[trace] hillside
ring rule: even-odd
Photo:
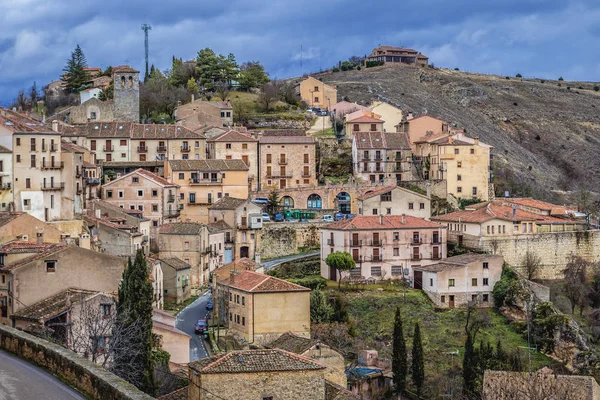
[[[532,195],[549,200],[569,201],[564,191],[575,191],[584,183],[589,190],[596,191],[600,185],[600,162],[596,159],[600,148],[600,92],[593,91],[595,83],[547,81],[543,83],[538,79],[521,79],[461,72],[442,69],[418,69],[400,66],[386,66],[360,70],[323,74],[319,77],[326,83],[337,86],[339,100],[346,96],[352,101],[367,104],[378,95],[388,99],[406,111],[411,111],[416,115],[429,114],[455,123],[457,128],[465,128],[469,136],[476,136],[494,147],[494,170],[497,194],[509,189],[514,195]]]

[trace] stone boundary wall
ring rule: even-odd
[[[530,234],[523,234],[512,236],[501,236],[479,237],[468,235],[463,235],[463,247],[481,250],[489,253],[503,255],[506,263],[510,265],[520,273],[524,273],[523,260],[528,250],[536,254],[541,258],[541,267],[536,278],[541,279],[562,279],[562,272],[571,256],[579,256],[588,261],[595,261],[600,260],[600,230],[593,230],[589,231],[549,232]],[[456,243],[458,238],[456,232],[449,231],[448,241]]]
[[[60,378],[90,398],[106,400],[152,400],[152,397],[142,392],[129,383],[90,361],[58,345],[36,337],[32,335],[4,325],[0,325],[0,348],[32,363],[37,364]]]
[[[309,247],[320,248],[320,236],[319,227],[323,224],[315,223],[273,223],[264,225],[263,228],[258,236],[257,247],[261,260],[281,257],[298,253],[300,248],[305,247]]]

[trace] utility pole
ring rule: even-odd
[[[303,74],[303,46],[301,43],[301,54],[300,52],[301,60],[301,77]]]
[[[151,26],[148,24],[144,23],[141,28],[144,32],[145,38],[144,46],[145,44],[145,70],[144,81],[148,80],[149,74],[149,66],[148,68],[149,60],[149,50],[148,35],[148,31],[151,30]]]

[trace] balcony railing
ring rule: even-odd
[[[181,146],[181,152],[189,152],[191,151],[191,147],[187,146]]]
[[[175,195],[168,195],[167,200],[168,203],[173,203],[175,200]]]
[[[441,254],[442,253],[437,253],[439,254],[433,254],[432,257],[433,260],[438,260],[442,259]]]
[[[90,185],[96,185],[100,184],[100,180],[101,179],[97,178],[88,177],[86,180],[87,184]]]
[[[372,255],[372,261],[377,262],[381,262],[382,260],[382,255]]]
[[[292,174],[290,173],[280,174],[282,173],[270,173],[272,174],[267,174],[267,178],[291,178],[292,176]]]
[[[141,153],[147,153],[148,151],[148,147],[146,146],[138,146],[137,149],[138,152]]]
[[[413,237],[411,241],[411,244],[414,245],[419,245],[423,244],[423,240],[422,238],[418,238],[417,236],[417,238]]]
[[[379,247],[383,246],[383,242],[380,238],[379,240],[370,240],[369,242],[369,246]]]
[[[286,165],[288,164],[288,160],[286,159],[280,159],[279,161],[279,165]]]
[[[205,185],[218,184],[222,182],[221,178],[211,178],[207,179],[189,179],[189,184],[192,185]]]
[[[112,146],[108,146],[104,145],[103,147],[103,151],[106,152],[112,152],[114,151],[114,147]]]
[[[232,244],[236,241],[234,239],[230,237],[231,238],[225,238],[224,243],[227,244]]]
[[[190,205],[209,205],[213,204],[213,200],[211,199],[198,199],[198,198],[194,200],[188,200],[187,204]]]
[[[5,183],[0,185],[0,190],[10,190],[11,188],[11,183]]]
[[[327,245],[329,246],[333,246],[335,245],[334,242],[335,244],[334,240],[330,239],[327,239]]]
[[[63,182],[59,183],[42,183],[41,186],[41,190],[45,191],[60,190],[64,190],[65,186],[65,183]]]
[[[63,169],[64,167],[64,162],[60,161],[54,161],[52,162],[42,162],[41,169]]]
[[[438,238],[436,238],[434,237],[431,242],[431,244],[441,244],[441,240]]]
[[[350,240],[349,244],[351,248],[352,247],[358,247],[362,246],[362,240]]]
[[[168,210],[164,212],[163,216],[166,218],[175,218],[180,216],[180,210]]]
[[[422,254],[414,254],[414,252],[411,256],[411,261],[420,261],[422,258]]]
[[[82,172],[81,170],[77,170],[75,176],[77,177],[75,178],[80,178],[82,176]]]
[[[166,146],[159,146],[161,145],[157,146],[157,152],[166,152],[167,150],[166,151]]]
[[[58,146],[55,144],[51,144],[50,147],[50,152],[57,152],[58,150]]]

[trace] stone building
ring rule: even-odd
[[[221,220],[221,221],[214,222],[207,224],[209,239],[209,245],[210,249],[208,270],[205,276],[205,281],[208,281],[212,272],[223,265],[225,263],[231,262],[231,259],[226,259],[225,255],[226,247],[227,245],[231,250],[232,238],[232,229],[228,224]]]
[[[259,169],[258,154],[258,140],[247,133],[230,130],[222,134],[207,140],[208,159],[220,159],[224,160],[239,159],[243,161],[248,167],[248,185],[250,191],[257,190],[258,186]]]
[[[386,46],[379,45],[377,48],[373,49],[370,55],[365,59],[368,61],[380,61],[384,63],[399,63],[419,66],[420,67],[427,67],[429,58],[416,50],[402,47]]]
[[[163,282],[164,296],[165,300],[173,303],[180,304],[191,296],[191,286],[190,284],[191,268],[190,264],[176,257],[163,257],[156,260],[160,262],[163,273]]]
[[[0,145],[4,146],[9,149],[13,149],[13,142],[12,135],[17,132],[38,132],[48,130],[45,123],[35,119],[27,113],[14,111],[0,107]]]
[[[159,229],[158,241],[159,259],[165,259],[176,258],[191,266],[190,273],[190,279],[192,294],[195,294],[198,289],[203,286],[208,284],[204,278],[207,274],[208,264],[204,255],[210,252],[208,237],[208,228],[203,224],[191,222],[177,222],[161,225]]]
[[[325,109],[329,109],[338,102],[337,99],[337,91],[336,87],[328,85],[313,77],[309,76],[296,85],[296,92],[300,97],[309,107]]]
[[[161,263],[158,259],[148,256],[146,256],[146,260],[149,272],[149,278],[152,284],[153,290],[153,308],[162,309],[164,308],[164,282],[163,271]]]
[[[262,215],[262,208],[246,199],[240,199],[229,197],[224,197],[209,207],[209,220],[212,222],[224,221],[227,225],[231,227],[231,233],[230,242],[225,241],[225,245],[224,258],[226,263],[241,258],[248,258],[255,259],[257,254],[257,248],[256,246],[259,233],[263,226]]]
[[[345,366],[344,357],[339,353],[326,344],[318,340],[308,338],[296,335],[290,332],[288,332],[264,346],[268,348],[276,348],[308,358],[326,367],[325,375],[325,379],[343,387],[347,387],[347,378],[345,372]]]
[[[7,147],[0,145],[0,211],[14,211],[13,179],[13,162],[12,151]]]
[[[420,179],[447,180],[447,192],[458,199],[479,199],[485,201],[494,198],[493,185],[491,181],[491,172],[492,147],[480,141],[478,137],[470,138],[466,136],[461,131],[453,134],[427,135],[414,142],[415,147],[413,161]]]
[[[127,66],[118,66],[113,68],[114,102],[114,115],[115,121],[126,121],[139,122],[140,118],[139,95],[139,71]]]
[[[424,219],[429,221],[431,214],[431,199],[426,195],[398,186],[386,186],[379,189],[367,191],[362,196],[358,198],[358,214],[367,216],[372,215],[400,215],[404,214]]]
[[[346,219],[326,225],[321,228],[321,276],[334,281],[339,279],[338,272],[326,264],[326,257],[331,253],[338,251],[350,253],[356,263],[356,268],[347,273],[343,274],[342,278],[351,279],[409,279],[413,274],[413,269],[420,266],[432,264],[446,257],[446,243],[447,237],[446,226],[419,218],[407,215],[380,215],[378,216],[357,216],[351,219]]]
[[[248,199],[248,166],[241,160],[176,160],[165,162],[165,177],[170,181],[180,186],[180,207],[182,220],[201,222],[205,224],[209,222],[208,213],[209,207],[220,199],[228,196],[235,198]]]
[[[26,241],[39,241],[47,243],[60,243],[63,238],[67,236],[61,231],[52,225],[23,212],[0,212],[0,243],[18,239]]]
[[[428,134],[438,135],[450,133],[449,123],[429,115],[425,115],[414,117],[411,111],[395,126],[396,132],[408,134],[410,144],[413,151],[416,149],[414,143]]]
[[[115,121],[114,110],[114,100],[109,100],[103,101],[95,97],[92,97],[79,105],[70,108],[67,113],[66,120],[72,124],[84,124],[90,122],[111,122]],[[58,117],[57,115],[52,118]]]
[[[228,333],[242,344],[249,344],[262,345],[275,339],[284,333],[289,331],[304,337],[310,337],[310,289],[271,276],[250,271],[244,271],[237,275],[233,273],[227,278],[217,282],[217,289],[214,302],[218,304],[216,314],[221,318],[221,323],[228,327]]]
[[[176,222],[180,213],[179,208],[179,187],[175,184],[153,173],[140,168],[135,171],[117,178],[103,185],[102,189],[105,201],[126,210],[136,210],[141,211],[144,217],[151,220],[155,231],[158,226],[164,223]],[[154,231],[152,236],[156,236]]]
[[[325,367],[308,358],[277,349],[235,351],[196,361],[189,364],[189,372],[188,400],[199,400],[234,399],[241,400],[271,399],[286,400],[325,400],[325,384],[324,375]]]
[[[494,305],[492,292],[495,284],[500,280],[504,261],[503,256],[486,254],[467,253],[445,259],[435,264],[418,267],[414,267],[414,281],[413,288],[422,289],[437,307],[446,308],[462,307],[473,301],[483,307],[490,307]]]
[[[310,136],[271,136],[259,135],[259,177],[258,186],[260,190],[281,189],[316,185],[318,181],[316,174],[316,140]]]
[[[178,106],[175,112],[176,123],[193,131],[197,131],[212,126],[216,127],[233,126],[233,107],[229,101],[207,101],[200,99],[194,100],[192,96],[192,102]]]
[[[18,241],[10,241],[0,246],[3,263],[0,267],[0,322],[8,324],[8,319],[15,313],[25,307],[47,298],[59,292],[73,287],[104,292],[112,292],[118,289],[126,262],[122,258],[85,249],[80,247],[61,244],[41,243]]]
[[[396,182],[407,181],[412,179],[411,167],[411,151],[406,134],[394,133],[370,132],[356,132],[353,138],[352,143],[353,173],[355,177],[364,181],[377,182],[383,182],[388,178],[395,178]]]

